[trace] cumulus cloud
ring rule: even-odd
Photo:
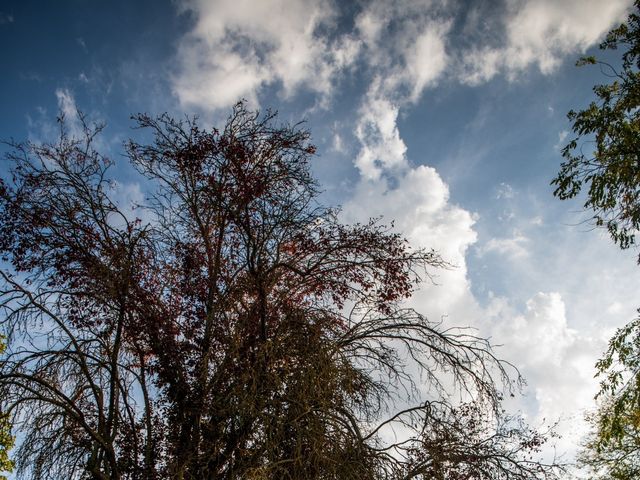
[[[497,237],[489,239],[485,244],[478,248],[478,255],[482,256],[488,253],[494,253],[510,259],[526,257],[529,253],[527,246],[530,240],[519,231],[515,230],[510,237]]]
[[[509,0],[505,11],[496,28],[504,29],[504,35],[499,38],[499,43],[493,42],[475,46],[462,53],[463,70],[461,74],[461,80],[472,85],[487,81],[500,72],[504,72],[511,80],[530,66],[536,66],[542,73],[547,74],[554,70],[566,55],[583,51],[595,43],[617,22],[622,21],[631,3],[629,0],[612,0],[605,2],[598,0],[568,0],[560,2],[553,0]]]
[[[455,267],[436,272],[435,285],[426,280],[408,304],[435,320],[443,319],[446,325],[474,327],[481,336],[489,337],[500,357],[513,363],[529,383],[522,395],[509,400],[510,411],[520,411],[532,425],[550,425],[560,420],[558,431],[563,437],[556,441],[558,452],[572,455],[576,450],[579,440],[588,428],[583,419],[584,412],[591,407],[598,383],[593,377],[593,365],[605,346],[607,336],[598,327],[583,325],[580,331],[570,326],[565,300],[559,292],[539,292],[530,296],[523,308],[518,307],[516,301],[503,297],[491,296],[488,304],[481,304],[474,294],[467,266],[467,256],[470,249],[477,241],[476,215],[450,202],[448,187],[436,170],[424,165],[412,168],[407,160],[404,169],[391,175],[382,175],[375,179],[361,179],[351,200],[344,205],[343,216],[346,221],[363,221],[372,216],[383,216],[387,222],[393,220],[395,228],[404,234],[415,248],[435,248]],[[508,256],[516,264],[529,265],[535,275],[544,276],[544,265],[537,270],[523,250],[528,241],[515,230],[511,238],[490,240],[488,250]],[[584,296],[591,299],[593,286],[585,286]],[[622,309],[617,305],[610,309],[618,314]],[[549,255],[562,255],[559,251],[550,251]]]
[[[404,234],[415,248],[436,248],[454,267],[436,272],[435,285],[426,280],[408,304],[435,320],[443,319],[447,325],[474,327],[479,335],[489,337],[497,347],[497,355],[515,364],[529,384],[523,396],[512,399],[510,409],[522,412],[533,425],[551,424],[560,419],[559,431],[564,437],[557,442],[560,451],[574,453],[579,437],[587,431],[581,415],[591,404],[597,385],[593,378],[593,365],[604,344],[603,337],[592,337],[590,331],[577,331],[569,326],[564,300],[558,292],[540,292],[530,298],[522,311],[504,297],[493,297],[488,305],[482,306],[474,295],[467,268],[467,253],[478,240],[475,229],[476,215],[450,202],[448,187],[436,170],[425,165],[411,167],[403,150],[403,167],[392,171],[379,164],[384,175],[373,178],[362,178],[349,202],[344,205],[343,216],[346,221],[363,221],[372,216],[382,216],[387,221],[393,220],[395,228]],[[527,256],[525,247],[528,241],[517,230],[511,237],[490,240],[485,249],[508,257],[515,263]]]
[[[345,221],[365,221],[371,217],[382,217],[382,221],[388,223],[393,221],[394,227],[406,237],[415,248],[436,249],[452,265],[450,269],[433,272],[436,285],[427,280],[423,285],[423,289],[411,300],[411,305],[420,311],[436,319],[443,315],[451,315],[454,323],[461,321],[470,323],[470,317],[477,317],[478,307],[470,292],[465,257],[469,248],[478,239],[474,229],[475,217],[472,213],[454,204],[449,201],[449,188],[434,168],[423,165],[413,168],[406,168],[390,177],[384,176],[374,179],[363,179],[357,186],[353,196],[344,206],[342,214]]]
[[[361,51],[365,66],[376,72],[383,81],[379,81],[377,87],[379,93],[415,103],[427,87],[435,85],[449,66],[449,56],[447,50],[447,36],[452,26],[452,15],[445,13],[444,2],[435,1],[421,2],[406,1],[392,2],[377,0],[366,3],[355,19],[357,37],[363,45]]]
[[[313,92],[323,104],[331,97],[344,72],[353,72],[379,78],[379,90],[394,101],[417,103],[426,89],[435,85],[445,76],[473,85],[485,82],[502,72],[512,79],[531,66],[549,74],[566,56],[583,50],[596,43],[616,21],[622,20],[630,4],[630,0],[571,0],[560,2],[552,0],[507,0],[501,9],[490,3],[484,2],[468,9],[460,3],[441,0],[420,1],[406,0],[395,2],[372,0],[346,9],[333,0],[267,0],[259,2],[248,0],[187,0],[180,4],[181,12],[188,12],[193,20],[193,27],[179,42],[172,82],[173,91],[183,106],[211,110],[226,107],[243,97],[257,105],[259,95],[265,86],[275,86],[284,98],[290,98],[301,90]],[[454,23],[462,24],[462,29],[453,30]]]
[[[295,1],[275,0],[257,2],[249,0],[225,0],[214,2],[202,0],[191,0],[182,5],[183,10],[191,12],[196,19],[193,30],[181,40],[178,52],[178,67],[173,80],[174,91],[183,105],[214,109],[227,106],[244,97],[256,102],[258,90],[263,86],[277,82],[282,85],[282,94],[286,97],[303,87],[322,95],[331,90],[336,73],[354,61],[359,45],[348,35],[333,37],[335,14],[334,5],[327,1],[299,0]]]
[[[565,305],[560,294],[556,292],[546,293],[540,292],[526,302],[525,313],[509,320],[494,328],[496,337],[510,340],[505,343],[507,349],[518,353],[519,363],[523,368],[539,366],[543,364],[549,367],[561,368],[568,349],[575,343],[577,332],[568,328],[565,310]]]
[[[339,30],[340,10],[337,4],[329,0],[317,2],[309,0],[272,0],[257,2],[249,0],[208,2],[204,0],[189,0],[180,5],[181,11],[192,13],[195,25],[181,40],[178,47],[177,64],[172,80],[173,91],[183,105],[212,110],[228,106],[243,97],[255,103],[262,88],[268,85],[279,85],[281,95],[287,99],[302,89],[314,92],[323,101],[330,97],[342,73],[355,66],[357,60],[362,60],[361,68],[385,71],[383,86],[386,91],[403,88],[413,103],[419,99],[424,89],[436,83],[448,66],[449,60],[446,50],[446,36],[452,24],[450,17],[442,17],[443,2],[386,2],[378,0],[366,3],[355,17],[353,30]]]
[[[517,366],[528,382],[525,392],[524,403],[529,406],[523,410],[533,423],[540,424],[544,423],[551,424],[559,420],[562,437],[557,443],[559,452],[575,452],[580,439],[588,431],[583,415],[592,406],[597,384],[593,377],[593,366],[597,353],[605,347],[602,339],[591,335],[588,331],[579,331],[570,327],[567,319],[565,302],[558,292],[539,292],[527,301],[524,313],[516,314],[500,300],[495,301],[499,305],[496,313],[487,323],[486,329],[492,332],[493,341],[502,345],[499,353],[509,359],[517,359]]]
[[[186,106],[202,106],[211,110],[231,105],[241,98],[246,98],[252,105],[257,103],[256,91],[260,86],[269,81],[272,77],[268,69],[262,66],[254,54],[244,56],[237,53],[229,46],[221,45],[213,56],[210,45],[200,39],[192,39],[186,49],[183,43],[180,49],[180,55],[183,68],[182,73],[176,80],[174,87],[180,102]]]
[[[363,221],[372,216],[381,216],[394,222],[398,230],[404,233],[414,246],[424,248],[435,248],[442,252],[451,263],[463,264],[467,247],[476,241],[476,235],[472,228],[475,221],[471,213],[449,202],[449,188],[434,168],[424,165],[406,170],[403,174],[395,176],[391,182],[383,178],[377,180],[359,182],[352,198],[344,207],[344,212],[350,219]]]
[[[449,29],[451,24],[450,22],[441,23],[437,22],[429,22],[417,36],[412,46],[407,49],[406,54],[406,70],[408,78],[412,80],[410,97],[413,102],[417,101],[426,87],[435,83],[444,71],[447,66],[448,62],[447,54],[445,48],[445,36]]]
[[[355,164],[363,178],[374,180],[378,179],[383,171],[398,170],[407,167],[406,152],[406,146],[400,135],[396,124],[399,108],[388,99],[379,97],[371,92],[359,110],[359,118],[354,133],[362,145],[355,161]]]

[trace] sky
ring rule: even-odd
[[[140,138],[129,117],[134,113],[198,115],[204,125],[222,125],[233,104],[243,97],[253,109],[276,109],[281,119],[293,123],[304,120],[319,150],[312,167],[323,188],[322,202],[341,206],[345,223],[381,216],[404,234],[415,247],[436,248],[454,267],[436,273],[435,284],[424,284],[409,303],[424,313],[453,325],[472,327],[496,344],[498,354],[516,365],[528,381],[522,395],[510,401],[509,408],[522,413],[532,425],[548,425],[559,420],[557,452],[571,459],[586,428],[584,413],[593,407],[598,384],[594,367],[614,330],[635,317],[640,279],[635,252],[618,250],[604,233],[593,228],[579,200],[562,202],[553,197],[550,182],[560,167],[562,146],[572,138],[566,112],[589,104],[594,83],[607,81],[597,67],[575,67],[579,55],[596,53],[615,64],[616,53],[596,51],[605,33],[624,20],[631,6],[628,0],[421,0],[383,1],[279,0],[93,1],[33,2],[1,0],[0,5],[0,139],[45,141],[56,136],[56,116],[62,111],[73,128],[77,109],[107,125],[99,145],[116,162],[113,171],[123,203],[143,197],[143,189],[123,154],[122,142],[130,137]],[[0,172],[6,173],[9,164],[2,162]]]

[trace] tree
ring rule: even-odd
[[[612,82],[594,86],[596,100],[580,112],[570,111],[568,117],[573,123],[573,131],[577,136],[564,147],[562,154],[565,159],[557,176],[551,183],[556,186],[554,195],[561,199],[573,198],[585,190],[585,209],[593,211],[596,225],[606,227],[613,241],[623,249],[636,245],[636,237],[640,224],[640,19],[640,1],[636,0],[634,12],[630,13],[627,22],[610,31],[600,48],[604,50],[624,49],[619,69],[592,57],[585,57],[579,60],[578,65],[598,64],[606,75],[612,78]],[[636,319],[617,331],[609,343],[608,350],[596,366],[602,381],[597,399],[601,402],[598,409],[589,419],[593,428],[581,456],[581,462],[592,470],[595,477],[617,479],[637,478],[640,474],[640,319]]]
[[[463,329],[448,329],[401,305],[421,280],[446,264],[435,251],[413,250],[401,236],[375,221],[348,226],[339,223],[337,211],[320,206],[308,163],[315,151],[304,128],[277,124],[275,114],[251,113],[239,102],[222,130],[203,130],[194,120],[176,121],[168,117],[135,116],[138,126],[153,134],[150,144],[127,143],[127,157],[144,178],[148,199],[132,211],[117,204],[117,189],[108,178],[109,161],[92,146],[102,127],[85,125],[81,139],[69,136],[62,121],[59,141],[54,144],[13,143],[13,177],[0,185],[0,251],[9,269],[2,271],[2,324],[12,339],[0,375],[0,403],[23,435],[15,454],[17,471],[32,478],[151,479],[553,479],[562,468],[533,460],[546,438],[501,411],[501,396],[515,388],[507,373],[508,365],[495,357],[488,342]]]
[[[11,434],[11,425],[9,421],[8,416],[0,412],[0,480],[6,480],[5,476],[1,475],[2,472],[7,472],[11,473],[13,469],[13,463],[10,459],[8,454],[9,450],[13,447],[15,439]],[[4,337],[0,336],[0,356],[5,352]]]
[[[603,358],[597,364],[598,374],[602,376],[601,389],[597,397],[600,401],[599,407],[589,418],[592,425],[592,431],[580,456],[581,463],[590,468],[596,478],[620,480],[640,477],[640,374],[640,320],[636,319],[617,331],[609,343],[609,347]]]
[[[610,31],[600,48],[614,50],[620,47],[625,48],[620,69],[591,56],[579,59],[578,65],[599,64],[606,75],[614,80],[610,83],[597,85],[593,88],[596,98],[587,108],[578,112],[571,110],[567,117],[573,122],[572,129],[576,136],[562,150],[564,161],[558,174],[552,182],[555,187],[554,195],[563,200],[575,197],[584,189],[587,193],[583,208],[594,211],[595,225],[606,227],[614,242],[624,249],[635,244],[636,232],[640,227],[640,52],[640,18],[637,13],[631,13],[626,23]],[[640,2],[635,1],[636,9],[640,7]]]

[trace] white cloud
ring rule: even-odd
[[[173,78],[174,91],[183,105],[212,109],[228,106],[244,96],[256,102],[258,92],[262,86],[278,82],[282,85],[282,94],[287,98],[303,87],[322,95],[329,94],[337,73],[355,60],[359,47],[359,43],[348,36],[332,38],[331,33],[334,26],[334,7],[329,1],[295,0],[273,0],[256,2],[249,0],[224,0],[213,2],[202,0],[191,0],[181,6],[194,14],[196,21],[194,28],[180,43],[178,55],[179,67]]]
[[[597,42],[616,20],[621,20],[631,2],[624,0],[610,0],[606,2],[599,0],[572,0],[560,2],[553,0],[529,0],[524,3],[519,2],[515,4],[522,5],[514,16],[510,18],[507,27],[510,54],[505,63],[512,70],[520,69],[529,64],[537,64],[543,73],[547,73],[557,66],[561,55],[583,50]]]
[[[607,313],[615,315],[617,315],[623,312],[623,306],[620,302],[616,301],[612,302],[607,308]]]
[[[434,168],[423,166],[408,168],[389,176],[372,179],[363,178],[357,186],[353,196],[344,206],[343,217],[345,221],[365,221],[371,217],[382,216],[385,223],[393,221],[396,230],[401,232],[415,248],[436,249],[446,261],[454,265],[451,269],[435,271],[436,287],[426,280],[423,290],[411,300],[411,304],[420,311],[434,318],[451,314],[454,324],[461,319],[465,322],[469,321],[468,313],[478,308],[470,292],[465,257],[470,246],[476,241],[477,235],[474,229],[475,215],[449,202],[449,188]]]
[[[422,165],[395,176],[391,185],[384,179],[360,182],[351,200],[345,205],[344,212],[350,219],[365,220],[371,216],[382,216],[389,221],[393,220],[397,229],[405,234],[414,246],[424,248],[436,248],[451,262],[462,265],[467,248],[477,239],[472,227],[475,221],[473,215],[469,212],[449,203],[449,188],[434,168]]]
[[[562,130],[562,131],[558,133],[558,142],[561,143],[565,140],[569,132],[566,130]]]
[[[410,98],[414,102],[418,101],[425,88],[436,83],[447,67],[449,61],[445,46],[445,37],[451,26],[450,22],[434,22],[426,23],[424,28],[416,38],[411,40],[412,45],[408,47],[405,53],[406,68],[405,73],[405,81],[411,84]]]
[[[500,353],[508,359],[517,359],[517,366],[527,380],[524,401],[529,405],[525,412],[534,424],[551,423],[560,420],[559,431],[563,436],[557,442],[558,452],[575,453],[580,439],[588,429],[583,417],[586,410],[592,407],[597,384],[593,377],[593,366],[599,353],[604,347],[604,340],[592,336],[589,331],[578,331],[568,326],[565,303],[558,292],[543,293],[539,292],[527,301],[525,311],[517,315],[498,300],[497,313],[489,323],[494,342],[501,344]]]
[[[182,74],[175,78],[174,89],[181,103],[186,106],[204,107],[209,110],[213,110],[231,105],[241,98],[245,98],[253,105],[257,104],[256,90],[261,86],[271,80],[271,73],[257,59],[255,55],[241,55],[235,52],[228,45],[219,45],[214,56],[210,46],[199,40],[190,41],[187,48],[184,43],[180,49],[180,56],[183,69]]]
[[[478,249],[478,255],[482,256],[491,252],[510,259],[525,257],[529,255],[528,244],[530,240],[519,231],[515,230],[510,237],[497,237],[489,239],[485,244]]]
[[[505,182],[501,182],[497,189],[497,192],[495,198],[498,199],[511,199],[515,196],[515,192],[512,186]]]
[[[398,107],[388,99],[378,97],[374,92],[370,92],[365,103],[360,107],[359,118],[355,130],[355,135],[361,143],[361,149],[355,161],[356,166],[364,178],[373,180],[378,179],[383,171],[403,169],[407,166],[406,153],[406,145],[400,137],[396,123],[398,114]]]
[[[462,53],[463,69],[461,76],[462,81],[473,85],[481,83],[490,79],[500,72],[504,72],[509,78],[513,79],[528,67],[535,66],[544,74],[552,72],[566,55],[581,52],[599,41],[615,22],[622,21],[627,10],[632,2],[628,0],[566,0],[561,2],[554,0],[509,0],[501,25],[495,26],[504,28],[505,32],[500,44],[482,44]]]
[[[77,116],[77,108],[74,96],[68,89],[57,89],[55,92],[58,104],[58,107],[60,111],[67,119],[71,120]]]
[[[443,2],[417,2],[409,1],[397,2],[373,1],[366,4],[355,20],[357,34],[363,45],[363,57],[368,68],[372,68],[383,81],[378,85],[379,93],[391,97],[402,93],[398,100],[417,102],[425,88],[435,85],[445,72],[449,64],[449,56],[446,50],[447,37],[452,25],[451,17],[443,13]]]
[[[554,147],[555,150],[560,151],[565,145],[565,141],[569,133],[567,130],[563,130],[558,133],[558,140]]]
[[[92,128],[96,124],[101,123],[98,115],[94,114],[85,117],[85,113],[78,109],[73,92],[65,88],[60,88],[55,90],[55,95],[57,100],[58,112],[64,119],[64,125],[69,136],[79,139],[84,139],[86,127]],[[46,119],[44,113],[39,126],[40,132],[37,133],[39,141],[54,141],[58,139],[59,133],[59,125],[54,125]],[[93,137],[93,147],[98,147],[103,151],[108,151],[108,146],[102,136]],[[86,118],[87,126],[83,124],[84,118]]]
[[[145,203],[145,195],[141,185],[138,181],[128,182],[121,182],[113,181],[110,185],[110,197],[120,211],[130,223],[138,218],[143,224],[154,224],[157,220],[149,209],[140,207]],[[112,224],[120,227],[124,226],[124,219],[118,215],[113,215],[108,219]]]
[[[333,132],[332,140],[332,144],[331,146],[332,150],[338,153],[345,153],[345,148],[343,139],[341,135],[336,131]]]
[[[230,105],[243,96],[256,103],[260,90],[267,85],[281,86],[280,94],[287,99],[302,89],[314,92],[323,104],[330,98],[342,72],[349,71],[359,59],[364,59],[363,66],[383,78],[382,89],[389,92],[400,88],[406,91],[405,100],[417,101],[426,88],[435,84],[449,66],[449,59],[446,49],[446,38],[451,26],[451,19],[442,16],[442,2],[398,2],[374,1],[364,4],[354,20],[354,31],[337,32],[340,9],[331,0],[271,0],[260,2],[248,0],[210,2],[203,0],[188,0],[181,5],[182,11],[189,11],[195,18],[194,28],[180,41],[177,57],[177,67],[172,78],[173,90],[182,105],[212,110]]]
[[[183,12],[189,12],[194,20],[193,28],[180,40],[172,82],[173,91],[183,106],[212,110],[229,106],[243,96],[255,105],[264,86],[275,86],[284,98],[290,98],[302,89],[313,92],[325,107],[344,72],[358,72],[380,79],[379,91],[397,103],[419,101],[425,89],[435,85],[448,73],[464,83],[475,85],[487,81],[502,72],[512,80],[533,65],[546,74],[554,70],[567,55],[573,55],[595,44],[616,21],[622,20],[630,4],[630,0],[569,0],[561,2],[553,0],[507,0],[503,12],[487,12],[488,6],[477,6],[464,19],[462,43],[452,41],[452,27],[456,18],[461,16],[461,4],[442,0],[422,1],[407,0],[395,2],[376,0],[358,4],[352,30],[339,30],[346,24],[340,16],[345,12],[335,0],[221,0],[213,2],[205,0],[186,0],[179,6]]]
[[[59,88],[54,91],[56,97],[57,109],[56,115],[64,117],[64,125],[68,134],[73,137],[79,138],[83,138],[83,128],[78,115],[78,111],[74,95],[69,89],[63,88]],[[59,139],[60,131],[60,124],[52,120],[46,109],[39,107],[37,110],[37,117],[27,116],[27,120],[29,128],[29,140],[35,143],[41,143],[54,142]]]
[[[565,310],[565,305],[560,294],[556,292],[546,293],[539,292],[532,298],[527,301],[525,313],[510,319],[494,329],[495,337],[509,340],[505,344],[505,348],[517,355],[519,365],[523,368],[538,367],[543,364],[548,367],[560,368],[563,362],[568,348],[575,344],[577,332],[568,328]]]

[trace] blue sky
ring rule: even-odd
[[[342,205],[345,222],[381,215],[394,223],[415,245],[436,248],[457,267],[438,274],[437,285],[426,285],[411,301],[428,314],[456,325],[470,325],[501,345],[500,354],[518,365],[530,384],[511,406],[535,424],[561,419],[559,449],[570,457],[585,427],[581,419],[597,388],[593,367],[613,330],[633,318],[640,279],[632,252],[619,252],[602,233],[582,222],[589,217],[580,211],[580,202],[555,201],[549,184],[561,161],[559,149],[570,137],[566,111],[588,104],[593,83],[605,80],[597,68],[575,68],[576,57],[593,49],[609,29],[624,19],[631,3],[626,0],[483,0],[479,1],[429,0],[336,2],[331,0],[72,1],[39,3],[3,1],[0,5],[0,41],[3,66],[0,78],[0,138],[45,140],[55,133],[55,115],[64,110],[73,125],[75,108],[108,125],[101,145],[117,162],[114,170],[124,202],[141,195],[139,186],[122,153],[122,141],[134,134],[129,116],[137,112],[199,115],[206,124],[220,124],[234,102],[243,97],[255,108],[276,108],[284,121],[306,120],[319,152],[313,168],[323,187],[325,203]]]

